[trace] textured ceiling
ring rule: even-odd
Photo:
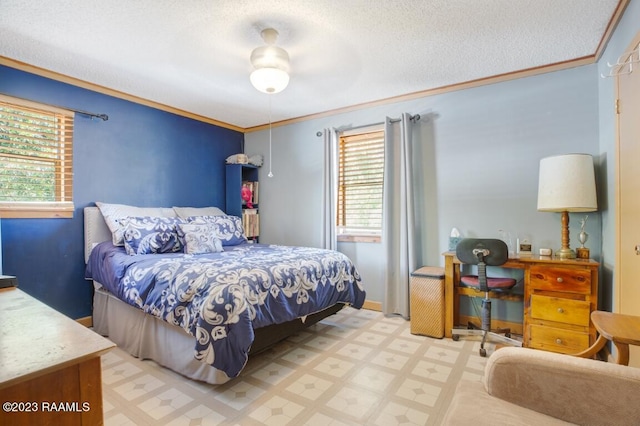
[[[285,120],[445,86],[594,55],[620,0],[207,0],[0,0],[0,55],[4,57],[243,128],[261,125],[268,121],[268,97],[272,96],[272,121]],[[287,50],[291,59],[291,80],[286,90],[278,94],[268,95],[256,91],[249,82],[251,49],[263,45],[259,30],[271,26],[281,33],[277,44]]]

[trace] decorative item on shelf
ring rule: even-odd
[[[552,250],[549,248],[540,248],[539,251],[539,255],[541,256],[550,257],[552,254]]]
[[[247,164],[248,162],[248,156],[244,154],[240,153],[239,154],[235,154],[230,156],[226,158],[226,163],[229,164]]]
[[[577,251],[577,258],[584,259],[590,259],[590,250],[584,246],[584,245],[588,239],[588,235],[585,230],[585,226],[589,215],[585,215],[585,216],[581,221],[581,231],[578,238],[581,244],[581,247],[577,248],[576,253]]]
[[[243,209],[242,216],[243,227],[246,236],[249,240],[249,242],[256,243],[258,239],[259,235],[259,215],[257,209],[252,208]]]
[[[261,167],[263,164],[263,156],[260,154],[255,154],[257,155],[250,156],[248,159],[248,163],[254,165],[258,167]]]
[[[460,233],[458,229],[454,227],[451,231],[449,239],[448,251],[455,251],[458,244],[462,238]]]
[[[517,240],[517,252],[519,256],[532,256],[533,253],[531,239],[528,235],[518,235]]]
[[[252,190],[245,184],[244,183],[241,189],[241,197],[247,208],[252,209],[253,207],[252,199],[253,195]]]
[[[540,160],[538,196],[537,211],[552,212],[561,212],[561,235],[562,247],[554,254],[562,259],[569,259],[576,258],[576,252],[569,247],[569,212],[589,212],[597,210],[595,175],[592,155],[586,154],[568,154],[544,158]]]

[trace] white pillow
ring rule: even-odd
[[[115,246],[124,246],[123,233],[124,229],[119,222],[122,218],[131,217],[147,216],[156,217],[176,217],[176,213],[172,208],[152,207],[139,207],[120,204],[110,204],[96,201],[95,205],[99,208],[112,235],[112,241]]]
[[[199,208],[193,207],[172,207],[178,217],[185,219],[191,216],[220,216],[225,215],[224,211],[216,207],[203,207]]]
[[[216,233],[217,229],[217,225],[210,223],[192,223],[184,224],[180,223],[176,225],[178,238],[184,240],[184,252],[187,254],[201,254],[223,252],[222,242]]]

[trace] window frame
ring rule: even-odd
[[[338,242],[354,242],[377,243],[381,243],[382,223],[382,211],[384,168],[384,140],[385,138],[384,125],[376,125],[342,132],[338,136],[338,190],[336,218],[336,232]],[[343,211],[342,215],[345,215],[344,211],[345,207],[344,201],[341,196],[343,189],[343,184],[342,173],[345,160],[343,156],[344,151],[343,144],[349,143],[349,139],[356,141],[380,139],[377,145],[382,152],[381,176],[379,184],[380,192],[380,227],[374,230],[366,229],[358,230],[358,226],[350,226],[341,222],[341,210]]]
[[[0,103],[19,111],[28,112],[30,111],[49,116],[56,121],[56,130],[59,137],[55,138],[57,145],[56,149],[63,154],[53,161],[54,165],[55,201],[0,201],[0,218],[72,218],[74,213],[73,188],[73,129],[75,115],[73,111],[9,96],[0,95]]]

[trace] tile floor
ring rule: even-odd
[[[150,361],[140,361],[117,348],[102,357],[105,425],[109,426],[122,425],[278,425],[310,425],[327,426],[350,425],[437,425],[443,417],[459,379],[480,380],[486,360],[478,355],[479,341],[469,338],[458,341],[411,335],[409,322],[397,317],[385,317],[379,312],[347,308],[251,359],[239,377],[223,385],[211,385],[187,379]]]

